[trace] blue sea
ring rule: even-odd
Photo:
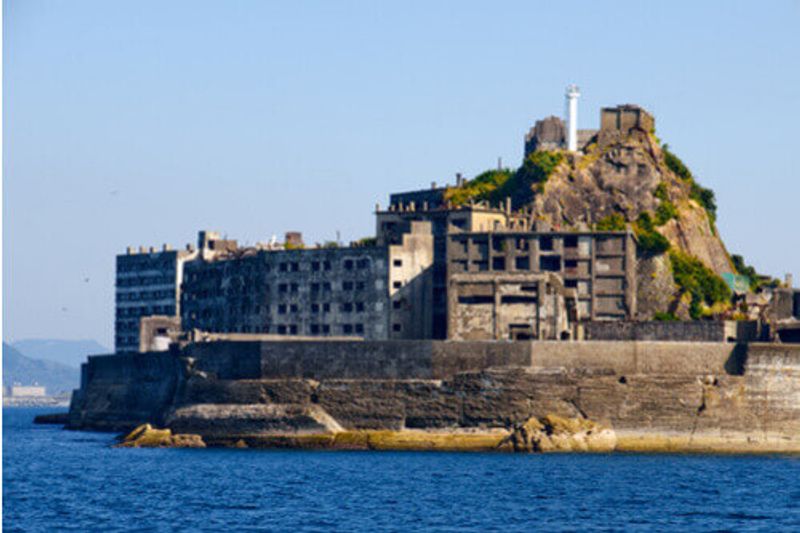
[[[3,413],[3,529],[7,531],[320,531],[429,530],[433,531],[538,530],[725,530],[752,531],[800,530],[800,457],[693,456],[673,455],[532,455],[451,453],[325,452],[220,449],[198,450],[112,449],[113,434],[65,431],[56,426],[34,426],[32,417],[49,409],[4,408]]]

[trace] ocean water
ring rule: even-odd
[[[55,426],[33,426],[33,416],[48,409],[3,409],[3,530],[8,531],[267,531],[326,530],[355,531],[391,530],[474,531],[499,530],[692,530],[783,531],[800,530],[800,457],[693,456],[673,455],[526,455],[459,453],[317,452],[300,451],[112,449],[113,435],[65,431]]]

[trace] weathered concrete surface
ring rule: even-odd
[[[366,449],[462,449],[603,451],[608,449],[642,451],[800,452],[800,345],[639,342],[445,342],[435,341],[391,343],[305,341],[296,343],[224,343],[191,347],[180,354],[98,357],[90,359],[82,388],[74,396],[69,420],[72,428],[121,431],[147,422],[180,433],[199,434],[208,445],[335,447]]]

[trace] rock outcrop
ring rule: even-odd
[[[149,424],[144,424],[136,428],[123,438],[123,440],[115,447],[154,448],[205,448],[206,446],[199,434],[173,434],[170,429],[158,429],[154,428]]]

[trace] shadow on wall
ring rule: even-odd
[[[418,339],[432,339],[433,309],[433,267],[429,266],[412,278],[392,295],[389,304],[392,308],[388,314],[391,318],[389,338]]]
[[[745,372],[745,368],[748,357],[748,345],[744,343],[737,343],[725,363],[724,368],[727,374],[735,376],[742,376]]]

